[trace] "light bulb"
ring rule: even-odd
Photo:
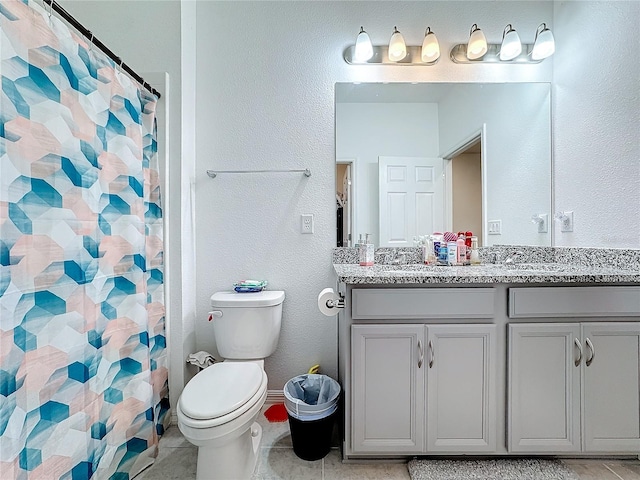
[[[391,37],[389,44],[388,54],[389,60],[396,62],[404,59],[407,53],[406,46],[403,35],[397,30],[397,27],[394,27],[394,31]]]
[[[421,53],[421,57],[423,62],[428,63],[436,61],[440,55],[440,50],[438,41],[435,34],[428,27],[425,33],[425,37],[423,41]]]
[[[487,43],[486,38],[484,34],[477,26],[477,24],[473,24],[471,28],[469,40],[467,46],[467,58],[471,60],[477,59],[483,56],[487,51]]]
[[[503,33],[503,38],[499,56],[500,60],[505,61],[511,60],[519,56],[522,51],[522,45],[518,34],[509,23]]]
[[[356,40],[354,54],[354,59],[356,62],[363,63],[369,60],[373,55],[373,49],[371,41],[369,36],[364,30],[361,25],[361,30],[358,35]]]

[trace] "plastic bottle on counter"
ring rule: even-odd
[[[466,253],[467,260],[467,264],[470,264],[471,249],[472,245],[472,241],[473,233],[470,231],[466,231],[465,234]]]
[[[466,265],[466,247],[464,233],[461,232],[456,242],[457,248],[457,265]]]
[[[439,260],[440,253],[440,249],[441,245],[443,242],[443,234],[440,232],[434,232],[432,236],[431,237],[433,241],[434,254]],[[446,263],[446,259],[445,257],[445,261]]]
[[[439,243],[438,254],[437,263],[440,265],[447,265],[448,263],[448,251],[447,244],[443,241],[445,240],[441,240]]]
[[[457,247],[457,242],[453,241],[449,241],[451,242],[447,242],[447,255],[448,259],[447,261],[448,265],[457,265],[458,260]]]
[[[470,261],[471,265],[480,265],[480,260],[478,246],[478,241],[477,237],[473,236],[471,238],[471,246]]]
[[[360,244],[359,251],[359,262],[360,266],[374,266],[374,245],[369,242],[369,238],[370,234],[366,233],[365,236],[365,244]]]

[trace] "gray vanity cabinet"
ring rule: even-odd
[[[495,372],[496,368],[496,326],[491,324],[427,324],[394,324],[387,325],[353,325],[351,333],[352,345],[352,450],[358,453],[387,453],[404,454],[436,452],[450,453],[491,452],[496,450]]]
[[[424,419],[425,415],[425,389],[424,362],[420,362],[420,349],[424,344],[424,325],[399,325],[362,325],[352,326],[352,376],[353,380],[352,403],[352,447],[354,452],[363,453],[375,452],[388,453],[420,453],[424,451],[425,439]]]
[[[608,322],[526,323],[509,325],[509,380],[508,443],[510,452],[549,453],[582,452],[640,452],[640,322]]]
[[[427,452],[453,453],[458,452],[494,452],[496,448],[496,378],[497,374],[496,333],[496,326],[492,324],[471,325],[467,324],[445,325],[428,325],[425,359],[427,380]]]

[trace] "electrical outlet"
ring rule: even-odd
[[[567,212],[563,212],[563,215],[561,219],[561,232],[573,232],[574,221],[573,216],[574,211],[565,211]]]
[[[538,233],[548,233],[548,214],[538,214],[537,217],[539,218],[538,227]]]
[[[488,226],[487,230],[489,235],[501,235],[501,220],[491,220],[493,221],[488,221]]]
[[[313,214],[302,214],[301,217],[301,233],[304,234],[313,234],[314,232],[314,225]]]

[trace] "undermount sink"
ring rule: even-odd
[[[543,274],[556,272],[562,270],[564,266],[556,264],[544,263],[511,263],[509,264],[483,264],[479,266],[471,266],[457,267],[466,273],[481,272],[484,274],[491,272],[507,274],[515,274],[519,273],[526,274]],[[435,265],[413,264],[395,265],[379,264],[374,267],[377,271],[401,275],[405,275],[415,273],[427,274],[434,273],[443,273],[454,267]],[[457,273],[461,272],[458,269]]]
[[[556,264],[534,263],[517,263],[515,264],[503,265],[503,269],[504,268],[519,270],[528,270],[551,271],[556,271],[562,268],[560,265]]]
[[[543,274],[556,272],[562,270],[565,266],[551,263],[513,263],[509,264],[491,264],[490,266],[496,269],[496,270],[512,272],[519,272],[532,274],[537,273]]]
[[[414,264],[399,264],[397,265],[381,264],[377,265],[378,269],[387,272],[398,273],[421,272],[432,272],[447,267],[434,265]]]

